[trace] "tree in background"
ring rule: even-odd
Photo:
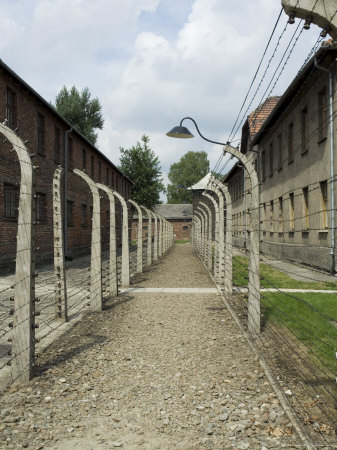
[[[67,121],[90,141],[94,145],[96,144],[97,136],[96,129],[102,129],[104,121],[102,114],[102,107],[98,98],[91,99],[91,94],[87,86],[80,93],[74,85],[69,91],[66,86],[63,86],[56,97],[55,106],[57,110]]]
[[[139,204],[152,210],[156,205],[160,203],[160,193],[166,191],[163,182],[160,164],[158,159],[148,145],[149,141],[149,136],[143,135],[141,139],[141,143],[137,142],[136,146],[133,146],[129,149],[120,148],[121,155],[120,158],[120,169],[126,176],[132,180],[135,184],[132,188],[131,195],[131,199]]]
[[[181,157],[180,161],[171,165],[168,177],[171,183],[167,187],[167,199],[168,203],[191,203],[192,199],[192,192],[185,189],[191,186],[197,182],[209,172],[209,163],[206,152],[202,151],[196,152],[190,151]]]

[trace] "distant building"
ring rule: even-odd
[[[161,204],[156,206],[155,211],[157,213],[166,219],[173,227],[175,239],[180,240],[190,240],[191,234],[192,210],[192,204]]]

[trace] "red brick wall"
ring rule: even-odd
[[[55,125],[60,129],[60,143],[61,165],[64,166],[64,133],[68,128],[67,124],[4,68],[0,67],[0,121],[4,121],[6,117],[6,89],[10,88],[15,94],[17,135],[24,141],[28,140],[27,147],[30,153],[35,154],[32,159],[34,165],[38,166],[35,172],[36,176],[35,190],[46,195],[46,223],[35,224],[36,238],[36,245],[39,249],[37,259],[43,259],[51,256],[53,251],[52,208],[52,183],[54,172],[58,165],[54,160],[54,145]],[[19,188],[20,178],[20,166],[16,152],[11,152],[12,147],[8,142],[4,142],[0,135],[0,243],[0,267],[8,264],[15,258],[16,246],[17,220],[4,218],[4,183],[16,183]],[[90,248],[91,230],[91,219],[90,208],[92,200],[89,188],[81,178],[68,169],[68,188],[67,199],[74,202],[74,225],[68,227],[68,247],[73,255]],[[83,148],[86,153],[86,172],[95,180],[108,185],[122,193],[124,197],[129,198],[132,184],[126,179],[122,179],[122,175],[117,168],[76,132],[71,132],[70,136],[73,144],[73,163],[71,168],[83,169]],[[38,135],[37,130],[37,121],[38,113],[45,117],[45,155],[37,154]],[[107,227],[108,223],[106,212],[109,208],[109,202],[106,195],[102,191],[101,209],[103,246],[107,246],[108,238]],[[87,226],[82,225],[82,203],[87,205]],[[116,200],[116,223],[119,224],[119,218],[120,210],[119,201]],[[93,177],[91,171],[91,155],[95,164]],[[101,165],[101,180],[98,171],[99,161]]]
[[[172,224],[174,229],[175,239],[180,240],[190,240],[191,230],[191,220],[187,219],[183,220],[174,220],[168,219],[168,222]],[[138,219],[133,219],[131,235],[133,240],[137,240]],[[143,238],[147,237],[147,220],[146,217],[143,221]],[[152,228],[152,234],[154,227],[154,222]]]

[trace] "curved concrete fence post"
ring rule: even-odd
[[[203,212],[199,206],[195,209],[195,214],[200,218],[201,222],[201,257],[204,262],[205,262],[207,245],[206,244],[207,234],[208,230],[207,229],[207,225],[204,210]]]
[[[158,251],[158,255],[159,259],[162,255],[163,253],[163,217],[159,215],[158,214],[159,222],[160,222],[159,233]]]
[[[93,202],[92,232],[91,245],[91,271],[90,294],[90,309],[94,311],[102,311],[102,266],[101,243],[101,228],[100,205],[100,196],[95,182],[84,172],[78,169],[74,169],[73,172],[82,178],[88,185],[92,194]]]
[[[234,156],[243,164],[250,179],[251,187],[251,204],[250,213],[251,221],[250,246],[249,273],[248,296],[248,328],[250,332],[259,334],[261,330],[260,303],[260,275],[259,258],[260,254],[259,241],[259,186],[258,177],[254,165],[253,155],[250,159],[235,148],[229,145],[224,146],[224,151]]]
[[[122,195],[117,192],[113,190],[114,195],[120,202],[122,206],[122,257],[121,280],[121,287],[126,288],[130,286],[130,272],[129,249],[129,243],[128,220],[128,209],[126,201]]]
[[[151,266],[152,262],[152,215],[150,210],[145,207],[141,206],[146,213],[148,218],[148,227],[147,246],[147,266]]]
[[[218,277],[218,266],[219,268],[218,261],[219,257],[218,252],[218,247],[216,243],[218,242],[219,236],[219,224],[220,220],[219,209],[218,204],[214,197],[213,197],[209,194],[207,192],[203,192],[202,195],[209,199],[213,204],[214,208],[215,226],[215,237],[214,254],[213,271],[214,277],[217,281]]]
[[[12,379],[22,382],[26,382],[30,380],[33,374],[34,354],[35,346],[34,342],[35,288],[34,275],[35,277],[34,253],[35,247],[33,222],[34,214],[34,169],[29,152],[24,142],[18,137],[16,133],[4,124],[0,123],[0,133],[2,133],[12,146],[18,157],[21,171],[19,206],[18,211],[17,245],[16,256],[16,265],[14,289],[14,311],[12,337],[12,354],[11,367]]]
[[[192,219],[194,222],[194,245],[196,249],[197,252],[200,253],[201,243],[201,223],[200,218],[193,214]]]
[[[208,232],[207,243],[208,241],[207,250],[207,256],[206,258],[207,262],[207,266],[209,270],[212,270],[212,214],[211,210],[208,205],[207,205],[203,202],[199,201],[199,207],[204,208],[205,212],[207,216],[208,228]]]
[[[137,238],[137,273],[142,273],[143,269],[143,224],[141,207],[134,201],[130,199],[128,201],[136,208],[138,216]]]
[[[152,213],[154,220],[154,236],[153,255],[153,260],[156,261],[158,260],[158,218],[157,214],[153,213]]]
[[[217,275],[218,273],[217,281],[220,286],[224,285],[225,273],[224,261],[225,249],[224,226],[224,198],[222,193],[218,187],[214,185],[208,184],[206,189],[214,192],[218,197],[219,220],[218,237],[218,270]]]
[[[68,320],[67,293],[66,285],[65,268],[64,241],[63,224],[63,211],[61,197],[61,183],[63,172],[63,167],[59,167],[54,171],[53,184],[53,220],[54,242],[54,264],[55,286],[55,298],[56,316],[62,318],[67,322]]]
[[[105,185],[100,183],[96,183],[97,187],[102,190],[108,195],[110,208],[110,219],[109,234],[110,232],[109,241],[109,282],[110,296],[113,297],[118,295],[118,285],[117,262],[116,239],[116,223],[115,202],[115,198],[113,190]]]
[[[327,0],[323,1],[311,0],[282,0],[282,6],[286,14],[293,18],[297,17],[304,20],[308,20],[310,25],[311,22],[317,25],[327,32],[335,41],[337,38],[337,25],[336,4],[336,0]]]
[[[228,294],[232,294],[233,283],[232,266],[233,249],[232,242],[232,206],[231,197],[229,193],[228,187],[222,183],[214,177],[212,177],[212,181],[222,192],[225,198],[226,204],[226,224],[225,237],[226,235],[225,244],[225,290]]]

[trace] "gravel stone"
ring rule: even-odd
[[[271,387],[264,376],[259,363],[218,294],[189,294],[164,292],[148,293],[127,292],[117,298],[108,300],[103,311],[84,315],[83,319],[47,348],[39,358],[38,376],[25,385],[8,386],[0,400],[2,426],[0,430],[0,448],[19,448],[27,444],[29,449],[67,450],[78,449],[88,450],[121,447],[128,449],[219,449],[236,448],[241,449],[282,448],[304,448],[301,440],[292,429]],[[190,244],[178,245],[157,263],[134,278],[132,287],[191,287],[214,288],[214,284]]]

